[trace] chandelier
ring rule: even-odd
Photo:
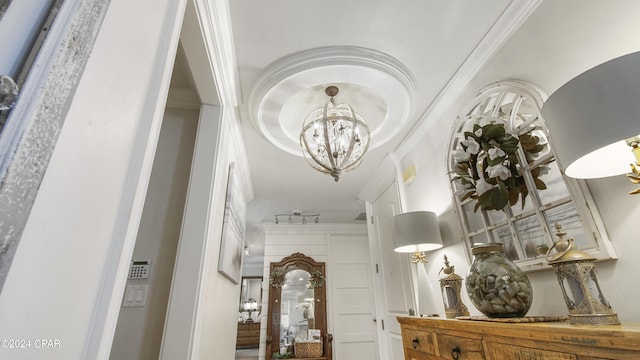
[[[313,110],[305,120],[300,137],[300,142],[305,158],[314,169],[332,176],[337,183],[343,173],[353,170],[359,166],[369,145],[370,135],[368,126],[349,104],[335,104],[334,96],[339,92],[338,86],[330,86],[325,89],[325,93],[331,98],[325,107]]]

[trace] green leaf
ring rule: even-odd
[[[460,202],[461,202],[467,199],[468,198],[470,198],[475,192],[475,190],[471,190],[473,191],[469,191],[462,196],[460,200]]]
[[[517,143],[515,144],[508,143],[504,143],[499,147],[507,154],[514,154],[517,150]]]
[[[482,137],[486,139],[497,139],[505,135],[505,130],[504,125],[500,124],[489,124],[482,127]]]
[[[516,152],[518,147],[518,143],[519,143],[517,139],[509,135],[508,137],[503,139],[503,141],[501,141],[500,147],[508,154],[512,154]]]
[[[520,143],[521,143],[523,148],[527,150],[537,145],[539,141],[539,139],[537,136],[533,136],[528,134],[524,134],[519,136]]]
[[[462,171],[466,173],[467,172],[469,168],[469,164],[466,162],[461,162],[456,164],[456,171]]]
[[[515,189],[511,191],[509,191],[509,204],[512,206],[516,204],[517,203],[520,192],[520,190],[519,189]]]
[[[492,202],[494,209],[499,210],[503,209],[507,204],[508,202],[509,196],[508,191],[506,187],[502,182],[498,186],[497,191],[493,194],[492,195]]]
[[[544,145],[537,145],[529,149],[527,149],[528,152],[533,153],[537,153],[541,152],[544,148]]]
[[[524,209],[526,201],[526,197],[528,196],[528,190],[525,184],[524,183],[524,179],[523,179],[521,184],[520,189],[522,204],[522,209]]]
[[[541,180],[538,178],[534,178],[534,182],[538,190],[542,190],[547,189],[547,187],[545,183]]]
[[[531,173],[534,178],[538,178],[540,175],[541,169],[540,165],[539,167],[535,167],[537,168],[531,170]]]
[[[479,200],[478,199],[478,203],[477,201],[474,207],[474,213],[477,212],[478,209],[480,208],[481,204]]]
[[[508,192],[505,186],[501,182],[498,187],[490,190],[484,193],[480,196],[478,200],[483,210],[499,210],[503,209],[506,205],[509,197]]]
[[[476,140],[477,141],[478,139],[473,132],[464,132],[465,138],[466,139],[470,137]]]
[[[474,132],[481,128],[479,124],[474,124],[473,127],[473,132]]]
[[[494,166],[502,163],[502,162],[507,158],[503,156],[504,157],[498,157],[492,160],[490,159],[488,159],[488,165],[490,166]]]

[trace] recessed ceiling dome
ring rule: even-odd
[[[369,126],[371,133],[370,150],[385,143],[398,133],[407,120],[415,90],[415,80],[403,64],[386,54],[374,50],[357,47],[323,47],[296,53],[278,60],[271,64],[256,83],[249,99],[249,111],[252,123],[260,134],[276,146],[292,154],[302,156],[299,139],[304,120],[312,111],[325,105],[328,99],[324,91],[327,86],[334,85],[341,88],[335,102],[350,104]]]

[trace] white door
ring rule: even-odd
[[[402,360],[404,357],[400,327],[397,321],[396,316],[408,316],[415,308],[411,284],[411,271],[409,258],[394,251],[391,235],[391,218],[400,213],[400,205],[396,183],[394,180],[376,200],[369,204],[368,212],[371,216],[369,227],[372,254],[376,271],[374,283],[376,290],[376,298],[378,319],[377,326],[379,336],[381,359]]]
[[[330,289],[331,309],[334,337],[333,347],[335,360],[359,359],[374,360],[379,360],[375,320],[375,308],[368,240],[367,234],[344,235],[332,235],[329,240],[328,269],[330,277],[328,282]]]

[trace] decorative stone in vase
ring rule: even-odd
[[[531,305],[533,297],[530,281],[523,271],[504,255],[503,245],[498,243],[476,245],[472,248],[473,260],[466,279],[466,289],[469,297],[474,306],[487,317],[494,318],[509,318],[525,316]]]

